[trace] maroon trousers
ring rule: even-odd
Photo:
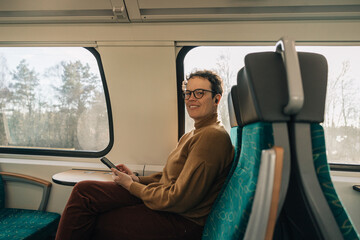
[[[99,239],[103,240],[110,239],[128,239],[137,240],[154,239],[158,240],[173,239],[201,239],[203,227],[177,214],[173,213],[152,210],[145,206],[141,200],[131,194],[125,189],[113,182],[83,181],[75,185],[67,204],[63,212],[56,237],[56,240],[67,240],[74,239],[78,240],[85,239]]]

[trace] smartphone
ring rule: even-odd
[[[102,163],[103,163],[108,167],[111,169],[112,168],[118,169],[119,170],[110,160],[105,157],[103,157],[100,159]]]

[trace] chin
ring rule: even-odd
[[[195,121],[199,118],[199,117],[195,115],[190,115],[189,113],[189,117]]]
[[[197,118],[195,114],[195,116],[193,115],[188,114],[190,115],[188,116],[194,120]]]

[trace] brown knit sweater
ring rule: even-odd
[[[174,151],[169,156],[167,162],[162,172],[148,176],[140,177],[140,183],[135,182],[131,184],[130,192],[134,195],[142,199],[145,205],[154,210],[167,211],[177,213],[188,219],[193,221],[200,225],[204,225],[212,205],[216,198],[225,180],[231,165],[234,154],[234,150],[229,135],[217,120],[217,114],[213,114],[207,118],[195,124],[195,129],[188,133],[183,135]]]

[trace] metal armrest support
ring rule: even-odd
[[[4,181],[9,181],[25,183],[35,185],[41,187],[42,187],[43,190],[42,199],[39,206],[38,210],[43,211],[45,211],[47,206],[52,184],[48,181],[38,178],[22,174],[7,172],[0,172],[0,174]]]

